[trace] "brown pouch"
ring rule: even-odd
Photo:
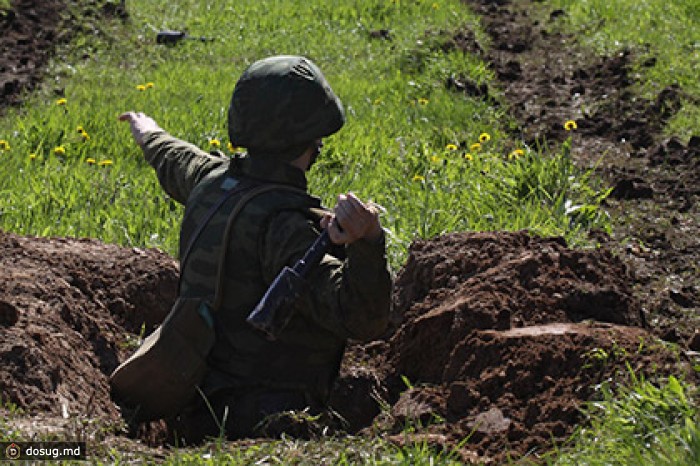
[[[137,351],[111,374],[110,379],[113,394],[119,402],[136,409],[135,415],[140,420],[148,420],[172,416],[186,406],[194,398],[207,370],[207,357],[215,341],[211,312],[208,304],[201,298],[181,298],[177,299],[166,319],[153,333],[148,336]]]

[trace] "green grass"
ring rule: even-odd
[[[470,27],[483,39],[477,20],[459,0],[425,1],[360,0],[341,2],[270,0],[153,2],[130,0],[128,23],[103,22],[94,33],[80,34],[54,58],[45,88],[32,95],[26,105],[0,118],[0,229],[24,234],[93,237],[118,244],[162,248],[174,255],[182,209],[165,196],[117,114],[130,109],[147,112],[173,134],[210,150],[214,138],[226,149],[226,109],[236,79],[250,62],[270,54],[299,54],[311,57],[322,69],[347,108],[347,127],[327,141],[324,154],[311,173],[311,190],[331,206],[337,193],[351,190],[386,207],[383,223],[388,229],[391,264],[396,270],[403,262],[410,241],[451,231],[529,229],[541,235],[562,235],[575,244],[584,242],[588,228],[608,228],[608,221],[598,206],[608,191],[589,174],[574,167],[567,144],[554,154],[546,148],[526,147],[506,134],[513,123],[502,108],[446,90],[447,77],[463,75],[482,83],[494,79],[488,67],[473,56],[440,48],[454,30]],[[593,48],[608,51],[648,43],[658,65],[645,72],[642,92],[650,93],[676,82],[691,96],[700,94],[693,70],[698,68],[698,8],[694,2],[551,1],[569,11],[568,26],[579,31]],[[648,460],[661,451],[673,465],[698,455],[697,410],[669,400],[677,386],[671,382],[656,390],[642,384],[648,404],[639,405],[639,388],[606,394],[603,402],[590,408],[591,426],[580,432],[571,451],[562,448],[560,464],[605,464],[610,450],[594,448],[593,438],[618,438],[626,452]],[[228,463],[307,464],[322,460],[329,464],[446,464],[454,460],[446,454],[439,455],[421,444],[399,449],[377,439],[351,438],[307,442],[295,441],[265,442],[243,450],[220,442],[209,448],[176,451],[168,460],[170,464]],[[155,44],[155,32],[162,29],[180,29],[216,40],[209,42],[185,41],[172,48]],[[668,130],[688,136],[700,123],[698,108],[690,100]],[[676,414],[655,425],[642,407],[667,406]],[[125,451],[100,451],[105,463],[132,461]],[[614,420],[645,426],[644,434],[630,434]],[[369,31],[389,28],[391,41],[371,39]],[[648,435],[663,435],[662,449]],[[77,129],[80,125],[90,137],[88,141]],[[481,147],[471,147],[482,138]]]
[[[679,136],[687,140],[691,135],[697,135],[700,119],[700,81],[698,74],[700,63],[700,4],[695,0],[665,1],[653,0],[551,0],[554,6],[565,10],[567,14],[563,20],[571,30],[575,31],[582,41],[600,53],[613,53],[625,48],[637,53],[639,65],[654,59],[654,66],[638,66],[641,80],[640,93],[649,98],[655,97],[661,90],[671,85],[679,86],[683,100],[683,108],[672,120],[666,130],[667,134]]]
[[[601,400],[589,404],[584,410],[589,422],[577,431],[569,445],[563,448],[549,464],[558,465],[640,465],[675,466],[700,464],[700,420],[697,409],[697,390],[673,377],[656,384],[634,377],[630,385],[614,389],[607,384],[600,387]]]
[[[582,226],[605,226],[607,220],[595,211],[603,188],[581,182],[566,154],[554,158],[507,138],[504,131],[513,123],[501,108],[448,91],[444,83],[450,75],[464,75],[480,82],[493,78],[484,63],[460,51],[444,52],[441,47],[459,27],[477,28],[477,20],[459,1],[417,2],[362,0],[334,5],[324,2],[258,1],[220,2],[183,1],[165,5],[156,2],[130,1],[131,20],[124,28],[108,23],[97,37],[80,36],[70,51],[59,55],[52,67],[54,79],[23,108],[0,121],[0,135],[12,148],[1,154],[4,172],[10,174],[0,181],[0,228],[25,234],[97,237],[118,244],[159,247],[174,254],[181,209],[162,194],[154,176],[131,139],[126,125],[115,119],[120,112],[132,109],[148,113],[173,134],[209,150],[212,138],[226,146],[226,112],[231,91],[239,74],[252,61],[271,54],[302,54],[317,62],[346,106],[349,123],[327,141],[325,153],[311,174],[311,190],[331,206],[338,192],[351,190],[386,207],[385,225],[390,231],[390,255],[393,268],[401,266],[407,245],[417,237],[428,237],[455,230],[528,229],[543,235],[563,235],[576,243]],[[162,29],[185,29],[193,36],[207,36],[213,42],[185,41],[172,48],[155,44],[155,32]],[[370,38],[370,30],[389,28],[391,41]],[[491,137],[479,151],[469,149],[484,133]],[[526,153],[517,161],[508,155],[517,147]],[[76,129],[82,126],[90,137],[87,142]],[[590,211],[583,220],[578,205]],[[142,91],[136,87],[149,83],[154,85]],[[59,146],[66,154],[55,154]]]

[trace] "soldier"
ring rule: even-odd
[[[254,198],[245,206],[235,221],[226,256],[223,306],[214,315],[215,343],[208,360],[210,368],[201,388],[204,396],[179,415],[177,425],[179,439],[193,444],[208,436],[218,436],[224,431],[229,439],[262,435],[279,435],[279,431],[264,429],[266,419],[275,414],[303,409],[314,415],[324,409],[348,339],[368,340],[379,336],[387,327],[391,284],[385,256],[385,239],[376,206],[364,203],[351,193],[339,194],[335,208],[322,213],[320,200],[308,194],[306,174],[323,147],[322,139],[338,131],[345,122],[344,109],[319,69],[308,59],[296,56],[276,56],[257,61],[245,70],[235,87],[228,112],[228,132],[231,143],[248,149],[245,156],[230,158],[209,154],[168,134],[152,119],[142,113],[126,112],[119,119],[129,122],[133,137],[156,172],[162,187],[172,198],[186,206],[180,233],[180,259],[210,207],[233,185],[246,186],[274,183],[298,188],[297,192],[273,189]],[[274,342],[269,340],[245,320],[283,266],[292,266],[316,239],[321,228],[327,228],[335,249],[325,256],[309,278],[310,288],[299,300],[291,320]],[[180,292],[182,296],[212,296],[224,227],[231,212],[241,196],[236,193],[219,208],[199,234],[181,267]]]

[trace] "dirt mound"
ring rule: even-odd
[[[535,239],[525,232],[502,233],[461,233],[448,235],[429,242],[417,241],[411,249],[407,265],[397,280],[396,312],[408,315],[409,319],[391,339],[390,359],[395,370],[411,379],[418,378],[425,382],[441,382],[454,357],[452,351],[475,330],[506,329],[565,322],[579,322],[585,320],[640,326],[642,321],[639,305],[632,299],[625,267],[608,253],[600,250],[578,251],[567,249],[562,239]]]
[[[371,403],[360,401],[359,390],[389,404],[390,412],[380,413],[378,402],[374,407],[375,429],[403,432],[407,424],[417,428],[417,438],[452,449],[459,444],[465,459],[504,461],[505,454],[522,455],[532,450],[543,451],[555,440],[564,440],[580,420],[579,405],[596,395],[592,387],[619,372],[624,376],[626,362],[636,371],[675,370],[677,359],[654,342],[654,337],[644,329],[639,303],[633,297],[627,268],[607,250],[570,250],[561,238],[534,238],[526,232],[454,233],[428,241],[416,241],[411,247],[408,262],[397,278],[394,296],[394,328],[385,341],[353,348],[346,359],[335,409],[350,420],[361,411],[366,424]],[[395,441],[406,441],[402,432]],[[350,425],[361,426],[355,419]],[[347,399],[349,391],[357,392]]]
[[[4,402],[12,402],[27,411],[73,416],[118,418],[118,408],[110,400],[107,376],[134,347],[142,330],[147,331],[163,318],[175,297],[178,271],[176,262],[162,252],[134,248],[128,249],[91,240],[28,238],[0,232],[0,359],[4,362],[0,371],[0,391]]]
[[[653,343],[651,335],[644,330],[638,302],[632,297],[626,267],[605,250],[572,250],[559,238],[535,238],[525,232],[455,233],[412,245],[409,260],[396,280],[392,329],[383,340],[349,348],[333,397],[333,407],[345,418],[347,430],[403,431],[407,423],[415,425],[420,435],[430,435],[433,443],[452,448],[468,436],[470,440],[460,448],[465,456],[498,459],[507,446],[516,454],[547,447],[553,439],[564,439],[579,421],[578,406],[593,395],[592,386],[621,370],[623,361],[642,372],[650,368],[671,370],[676,359]],[[95,240],[25,238],[3,232],[0,236],[0,354],[4,363],[0,370],[0,389],[4,400],[16,404],[31,415],[119,420],[119,409],[110,398],[106,376],[134,349],[140,333],[147,332],[165,316],[176,294],[177,263],[162,252],[106,245]],[[390,407],[382,412],[378,400]]]

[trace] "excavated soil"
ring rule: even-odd
[[[10,0],[11,8],[7,11],[0,10],[0,116],[7,107],[21,104],[27,94],[38,87],[45,77],[46,67],[59,45],[65,43],[77,34],[100,35],[99,23],[107,18],[124,18],[128,16],[123,2],[99,0]],[[52,89],[59,96],[63,94],[63,89]]]
[[[454,76],[446,83],[451,89],[505,105],[519,123],[518,137],[533,143],[545,140],[554,145],[572,136],[573,154],[582,166],[592,166],[603,152],[607,157],[595,166],[614,189],[607,207],[617,220],[613,235],[595,233],[599,249],[572,249],[560,238],[536,238],[525,232],[463,232],[412,243],[408,260],[395,279],[391,328],[383,338],[365,345],[350,344],[331,400],[345,430],[361,434],[380,434],[398,444],[422,440],[438,448],[453,450],[466,462],[502,463],[507,457],[536,456],[566,438],[583,419],[579,407],[598,395],[594,387],[605,381],[624,381],[629,367],[650,377],[673,373],[695,377],[684,364],[700,349],[698,326],[698,165],[700,140],[663,139],[659,132],[681,103],[680,90],[666,88],[651,102],[632,95],[634,50],[609,57],[595,57],[581,51],[573,37],[556,32],[556,21],[567,12],[546,10],[540,2],[507,2],[466,1],[481,14],[492,45],[477,44],[472,31],[460,31],[444,42],[445,50],[457,48],[479,55],[495,69],[501,91]],[[106,376],[166,314],[177,293],[177,262],[160,251],[121,247],[83,239],[23,237],[0,231],[0,392],[4,404],[20,406],[25,414],[11,416],[8,426],[28,436],[43,434],[110,442],[117,447],[163,455],[162,450],[142,446],[163,443],[159,426],[146,426],[136,433],[142,442],[106,433],[103,425],[120,425],[119,407],[110,400]],[[64,2],[21,0],[0,21],[3,30],[0,68],[2,105],[15,102],[41,75],[40,57],[57,31],[42,19],[66,6]],[[579,129],[572,135],[560,127],[568,119],[577,119]],[[680,352],[673,352],[657,338],[679,343]]]
[[[111,372],[133,349],[137,336],[143,331],[148,332],[163,319],[176,295],[178,267],[175,261],[164,253],[155,250],[129,249],[85,239],[45,238],[22,237],[0,232],[0,355],[3,362],[0,373],[3,401],[10,401],[30,412],[47,412],[64,415],[117,417],[119,409],[109,401],[109,389],[105,375]]]
[[[335,409],[365,432],[388,432],[396,442],[423,440],[445,449],[453,449],[468,437],[458,450],[465,461],[503,462],[507,454],[516,457],[531,452],[543,452],[555,441],[563,441],[581,420],[580,406],[597,395],[593,387],[607,380],[623,381],[627,376],[625,363],[638,373],[672,373],[680,371],[678,357],[663,347],[645,327],[640,302],[633,294],[629,269],[606,249],[576,250],[568,248],[562,238],[536,238],[525,232],[485,232],[481,233],[456,233],[425,241],[416,241],[411,247],[408,261],[396,280],[393,305],[394,325],[386,340],[353,348],[345,359]],[[366,398],[367,393],[391,407],[388,412],[379,412],[379,404]],[[416,434],[407,437],[404,431],[406,424],[418,428]]]

